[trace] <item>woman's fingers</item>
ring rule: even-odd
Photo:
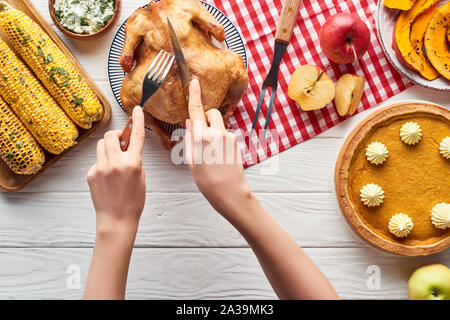
[[[226,150],[232,150],[233,156],[232,160],[234,161],[232,162],[241,165],[243,164],[242,159],[242,155],[241,150],[237,141],[235,134],[228,132],[226,134],[226,141],[228,149]]]
[[[132,131],[130,139],[130,144],[128,148],[128,152],[130,152],[140,157],[141,156],[145,140],[145,134],[144,115],[142,107],[136,106],[133,110],[133,115],[132,113],[133,121]]]
[[[96,153],[97,157],[97,168],[103,168],[107,167],[108,163],[107,164],[107,159],[105,147],[104,139],[102,139],[98,141],[97,145],[97,149]]]
[[[198,162],[198,154],[197,150],[201,148],[204,135],[207,130],[207,124],[203,107],[201,99],[201,91],[199,82],[197,78],[195,78],[190,82],[189,95],[189,110],[191,130],[190,132],[192,137],[192,147],[193,145],[192,157],[194,163]]]
[[[201,123],[203,127],[207,126],[205,115],[201,99],[201,91],[199,82],[197,78],[195,78],[190,82],[189,93],[189,115],[193,125],[197,122]]]
[[[191,165],[193,162],[193,146],[192,127],[192,122],[188,119],[186,120],[186,124],[185,143],[185,151],[187,164]]]
[[[225,126],[224,124],[222,115],[219,110],[215,109],[211,109],[206,112],[207,119],[211,127],[222,131],[225,131]]]
[[[120,152],[122,152],[120,146],[120,138],[122,131],[118,130],[112,130],[114,131],[109,131],[105,133],[104,137],[104,141],[106,153],[106,156],[111,159],[112,158],[117,154]]]

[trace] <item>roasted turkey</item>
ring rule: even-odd
[[[205,111],[215,108],[220,110],[226,123],[248,87],[248,77],[243,59],[237,54],[227,49],[219,48],[213,45],[211,35],[221,43],[225,38],[225,30],[198,0],[162,0],[158,2],[153,1],[145,8],[139,8],[129,19],[125,28],[125,42],[120,61],[123,70],[128,73],[124,80],[121,93],[121,99],[124,107],[130,115],[134,106],[139,105],[142,94],[142,85],[144,77],[151,63],[161,49],[173,53],[167,22],[167,16],[171,19],[179,39],[192,76],[199,79],[202,90],[202,99]],[[185,127],[185,120],[189,118],[188,103],[176,63],[174,63],[164,83],[145,105],[146,124],[160,136],[162,145],[168,149],[172,148],[175,143],[170,138],[170,129],[179,126]]]

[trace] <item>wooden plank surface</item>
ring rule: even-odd
[[[273,299],[275,296],[263,274],[251,250],[244,248],[136,248],[133,253],[128,284],[127,297],[133,299]],[[311,248],[305,250],[312,259],[318,265],[334,286],[341,297],[347,299],[407,299],[406,283],[410,274],[417,268],[423,265],[438,262],[450,265],[450,256],[441,254],[430,257],[413,259],[385,254],[373,249],[357,248]],[[0,259],[2,265],[0,269],[0,299],[76,299],[81,298],[91,256],[91,249],[83,248],[61,248],[57,249],[39,248],[14,249],[0,249]],[[80,289],[76,289],[76,276],[80,279]],[[375,278],[379,276],[379,287]]]
[[[85,178],[86,173],[95,160],[95,146],[98,139],[109,129],[122,129],[127,117],[115,102],[107,78],[107,55],[114,33],[127,16],[146,1],[128,0],[123,2],[122,14],[115,28],[95,42],[72,40],[62,35],[62,39],[95,81],[112,105],[112,118],[107,127],[97,132],[22,192],[14,194],[0,193],[0,298],[19,299],[80,298],[87,272],[94,238],[95,218]],[[163,298],[201,298],[270,299],[275,297],[253,254],[239,234],[211,208],[198,192],[186,167],[172,164],[169,154],[161,148],[154,134],[148,131],[143,163],[147,174],[148,195],[130,268],[128,298],[150,299]],[[368,299],[407,299],[406,281],[413,270],[421,265],[438,262],[450,265],[450,251],[424,258],[406,258],[384,253],[367,246],[351,231],[342,218],[333,193],[332,177],[338,152],[348,131],[369,114],[383,105],[402,100],[427,100],[450,107],[449,95],[414,87],[378,106],[356,116],[310,140],[283,152],[279,157],[279,171],[274,175],[262,175],[264,163],[247,169],[246,176],[257,195],[274,217],[295,239],[321,268],[343,298]],[[68,289],[68,266],[79,266],[81,274],[80,289]],[[32,0],[39,11],[50,21],[46,0]],[[381,281],[379,290],[373,287],[370,281],[371,272],[380,270]]]
[[[25,199],[22,194],[7,194],[0,203],[0,211],[3,217],[0,227],[0,242],[3,247],[92,247],[95,233],[95,215],[91,202],[89,193],[67,193],[29,193]],[[148,193],[146,207],[142,217],[136,242],[137,247],[247,247],[246,243],[236,230],[211,208],[207,201],[199,193]],[[302,247],[334,247],[338,246],[357,247],[366,247],[367,245],[357,238],[344,221],[336,206],[336,200],[328,194],[324,193],[301,194],[297,193],[277,194],[264,193],[257,195],[263,204],[275,218],[294,238]],[[316,226],[321,226],[319,233]]]
[[[255,192],[331,192],[333,168],[342,140],[330,139],[320,139],[316,141],[308,141],[286,151],[284,157],[279,159],[279,171],[274,175],[262,175],[263,166],[251,167],[245,171],[246,176]],[[89,140],[68,155],[47,172],[43,173],[43,177],[32,182],[23,192],[66,192],[89,191],[85,177],[89,167],[95,163],[95,149],[98,138]],[[186,165],[176,165],[172,163],[170,153],[161,149],[158,139],[152,134],[148,132],[143,155],[144,161],[144,168],[148,175],[147,179],[149,191],[166,192],[196,192],[197,189],[192,180],[190,172]]]

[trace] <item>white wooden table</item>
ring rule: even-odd
[[[58,33],[78,58],[111,102],[113,111],[110,123],[19,193],[0,193],[0,299],[45,299],[54,298],[74,299],[81,298],[92,252],[95,230],[95,216],[85,178],[87,171],[94,162],[96,141],[109,129],[122,129],[127,117],[115,102],[107,78],[107,56],[112,38],[117,30],[118,25],[105,36],[93,42],[74,41]],[[148,192],[146,205],[141,222],[129,274],[127,297],[140,299],[179,298],[207,299],[268,299],[276,297],[263,274],[254,255],[238,232],[213,210],[197,191],[187,168],[173,165],[167,152],[163,150],[154,134],[148,131],[144,155],[144,165],[147,175]],[[358,115],[328,131],[281,154],[279,173],[275,176],[261,175],[261,164],[246,170],[246,176],[257,195],[279,223],[294,237],[329,278],[342,298],[369,299],[407,299],[407,279],[414,269],[424,264],[440,262],[450,266],[450,251],[424,258],[407,258],[384,253],[365,244],[351,231],[342,217],[333,192],[332,179],[336,158],[344,137],[353,126],[379,107]],[[399,100],[426,100],[450,107],[450,94],[433,92],[417,87],[413,87],[381,105],[386,105]],[[122,23],[144,0],[123,1],[122,13],[118,23]],[[47,0],[33,0],[41,13],[50,21]]]

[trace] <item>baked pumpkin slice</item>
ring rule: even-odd
[[[450,2],[445,3],[432,18],[425,33],[424,44],[427,55],[430,61],[434,67],[441,75],[450,80],[450,52],[447,43],[447,30],[450,25]]]
[[[393,46],[397,57],[404,65],[413,70],[420,72],[424,69],[424,61],[420,55],[415,51],[411,43],[410,37],[411,35],[411,28],[416,18],[437,4],[440,0],[417,0],[411,9],[407,11],[404,11],[400,14],[395,26]]]
[[[450,25],[447,29],[447,40],[449,47],[450,45]]]
[[[414,51],[421,57],[422,61],[422,69],[420,72],[421,76],[428,80],[432,80],[436,79],[440,75],[428,60],[424,51],[424,37],[428,26],[430,21],[433,17],[438,11],[438,6],[436,5],[431,8],[416,18],[412,26],[410,40]]]
[[[393,9],[407,10],[411,9],[414,4],[414,2],[417,0],[384,0],[383,4],[385,5],[383,6]]]
[[[384,0],[384,6],[394,9],[407,10],[411,9],[414,4],[416,0]]]

